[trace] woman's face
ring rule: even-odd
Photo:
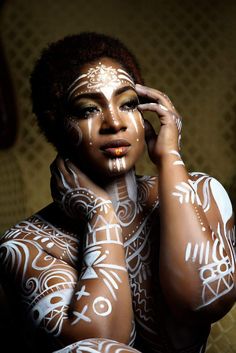
[[[83,66],[80,74],[68,89],[68,100],[69,112],[65,122],[65,128],[73,154],[73,160],[80,168],[101,176],[117,176],[125,173],[134,167],[136,162],[142,153],[144,148],[144,129],[143,120],[141,114],[137,109],[138,103],[138,98],[134,88],[135,86],[133,81],[129,74],[123,69],[119,63],[109,58],[103,58],[95,62]]]

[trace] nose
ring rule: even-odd
[[[112,134],[116,133],[120,131],[125,131],[127,128],[125,120],[117,110],[110,106],[103,112],[103,118],[100,130],[101,135],[102,134],[107,134],[112,133]]]

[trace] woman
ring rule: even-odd
[[[200,353],[204,352],[211,323],[223,317],[233,306],[235,299],[235,260],[232,240],[234,236],[233,212],[227,193],[218,181],[203,173],[188,173],[180,154],[181,118],[168,97],[160,91],[144,86],[136,60],[123,44],[114,38],[94,33],[84,33],[64,38],[45,49],[35,67],[31,79],[33,109],[43,133],[56,148],[58,155],[51,166],[51,186],[53,203],[29,218],[10,229],[1,240],[1,264],[3,281],[7,292],[18,294],[21,312],[28,314],[28,326],[35,326],[47,341],[41,340],[44,353],[56,350],[63,352],[133,352],[177,352]],[[136,176],[135,164],[143,152],[145,140],[151,161],[156,165],[158,176]],[[150,123],[142,117],[146,111],[154,111],[160,122],[160,129],[157,135]],[[39,344],[34,340],[34,352]]]

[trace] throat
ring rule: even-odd
[[[117,209],[121,203],[125,203],[127,200],[134,202],[132,203],[137,203],[137,185],[136,178],[134,170],[131,170],[130,172],[117,178],[107,185],[105,188],[111,199],[114,209],[117,210]]]

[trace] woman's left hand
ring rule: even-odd
[[[152,161],[157,165],[161,158],[167,154],[172,150],[179,151],[180,147],[182,120],[180,116],[173,105],[168,97],[163,93],[155,89],[137,84],[135,88],[138,96],[146,99],[148,103],[140,104],[138,105],[138,109],[142,112],[149,111],[156,112],[160,120],[161,125],[158,134],[157,134],[149,121],[145,120],[145,136],[148,149],[149,155]]]

